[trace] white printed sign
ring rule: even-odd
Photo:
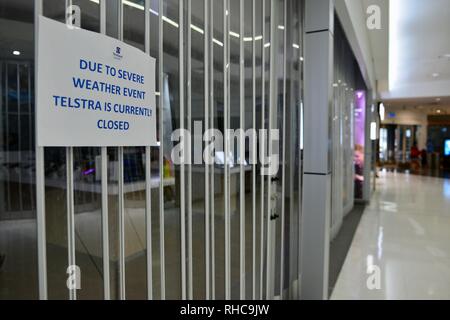
[[[115,39],[96,33],[68,26],[44,17],[40,16],[38,28],[37,84],[37,142],[39,146],[156,146],[156,122],[155,79],[155,60],[140,50]]]

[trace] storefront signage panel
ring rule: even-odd
[[[39,22],[37,65],[37,142],[39,146],[152,146],[156,144],[155,60],[140,50],[115,39],[96,33],[72,27],[41,16]]]

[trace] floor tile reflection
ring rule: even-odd
[[[450,299],[450,207],[449,180],[438,178],[397,173],[381,172],[377,184],[377,189],[370,204],[366,209],[359,225],[332,295],[333,299]],[[374,277],[379,272],[379,289]]]

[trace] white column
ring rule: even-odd
[[[44,148],[37,145],[36,143],[36,207],[37,229],[38,264],[39,292],[39,299],[44,300],[48,300],[47,273],[46,239],[46,228],[45,221],[46,223],[45,208],[45,183],[44,160]],[[34,14],[35,22],[35,61],[38,62],[38,40],[39,36],[38,17],[43,14],[43,0],[37,0],[35,3]],[[37,83],[37,78],[39,65],[36,62],[35,69],[35,83]],[[36,91],[35,98],[35,106],[37,106],[38,94]],[[37,113],[35,113],[35,121],[37,121]],[[37,128],[36,130],[36,137],[37,135]]]
[[[334,0],[305,0],[305,53],[304,78],[305,88],[304,123],[304,174],[303,197],[302,210],[303,214],[302,229],[302,262],[301,266],[302,274],[301,299],[328,299],[328,272],[330,229],[331,198],[331,131],[333,63]]]

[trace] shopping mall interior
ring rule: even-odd
[[[450,60],[450,0],[0,0],[0,300],[441,300],[450,300]],[[58,108],[44,101],[48,93],[108,101],[106,105],[133,103],[144,97],[144,91],[128,91],[129,97],[71,86],[72,78],[62,76],[76,55],[76,59],[106,61],[123,73],[111,83],[127,81],[133,90],[142,84],[151,104],[144,120],[133,114],[110,114],[112,127],[90,128],[91,118],[104,113],[100,110],[80,111],[79,99]],[[190,133],[186,148],[189,161],[175,161],[179,139],[173,135],[181,130]],[[226,135],[229,130],[261,133],[236,141]],[[90,66],[92,81],[101,81],[101,65]],[[133,131],[140,121],[146,121],[142,131]],[[261,131],[277,139],[265,141]],[[205,134],[210,129],[218,135],[212,138]],[[211,152],[213,161],[206,161],[206,152]],[[73,77],[83,75],[81,65]]]

